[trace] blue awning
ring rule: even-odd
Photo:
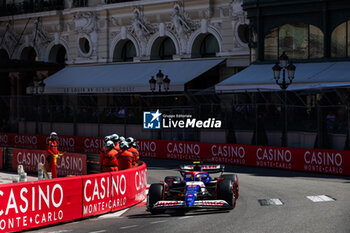
[[[294,64],[296,67],[295,77],[292,84],[288,87],[287,91],[293,91],[311,89],[321,89],[342,87],[346,87],[350,86],[350,62],[323,62],[321,63],[300,63]],[[268,64],[261,65],[253,64],[242,71],[217,84],[215,87],[216,92],[242,92],[249,91],[247,92],[262,91],[272,91],[281,90],[273,78],[272,64]]]
[[[65,68],[44,80],[45,84],[45,94],[64,93],[118,93],[122,92],[127,93],[131,93],[150,92],[149,81],[151,77],[156,75],[160,69],[163,74],[168,76],[171,80],[169,91],[183,91],[186,83],[197,77],[224,61],[223,59],[213,59],[205,60],[201,60],[172,61],[164,62],[150,62],[119,64],[89,65],[72,65]]]

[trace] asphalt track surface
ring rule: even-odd
[[[92,233],[115,232],[145,233],[198,232],[255,232],[259,233],[266,232],[270,233],[295,232],[321,233],[325,232],[336,233],[341,232],[350,233],[350,177],[334,176],[270,169],[226,165],[226,172],[239,174],[240,194],[236,208],[230,211],[196,211],[184,213],[172,211],[159,215],[151,215],[144,206],[135,206],[123,211],[82,220],[39,229],[26,232],[77,232]],[[183,161],[149,159],[145,159],[148,167],[148,184],[158,182],[168,175],[178,175],[178,167]],[[333,201],[314,202],[306,197],[319,195],[326,195],[328,199],[332,197]],[[283,205],[276,205],[262,206],[259,201],[263,199],[280,199],[272,202]]]

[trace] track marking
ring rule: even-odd
[[[47,233],[59,233],[70,232],[74,230],[60,230],[56,231],[46,232]],[[39,233],[41,233],[40,231]]]
[[[128,226],[122,227],[119,229],[127,229],[136,227],[139,225],[132,225]]]
[[[129,208],[122,210],[114,213],[102,215],[102,216],[97,217],[97,219],[101,219],[112,218],[117,218],[119,217],[129,210]]]
[[[185,216],[177,218],[180,220],[183,219],[192,218],[194,216]]]
[[[101,230],[97,231],[89,232],[90,233],[99,233],[106,232],[106,230]]]
[[[166,222],[168,220],[162,220],[158,221],[150,222],[150,224],[156,224]]]
[[[336,200],[326,195],[318,195],[316,196],[307,196],[307,198],[314,202],[325,202],[334,201]]]
[[[283,203],[280,199],[276,198],[272,198],[274,199],[261,199],[257,201],[259,202],[261,206],[279,205],[283,205]]]

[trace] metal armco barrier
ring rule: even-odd
[[[146,191],[147,181],[146,166],[144,163],[139,167],[117,172],[73,177],[31,182],[26,182],[11,184],[4,184],[0,185],[0,232],[11,232],[24,230],[73,220],[118,210],[126,208],[140,202],[146,198]]]
[[[144,157],[187,160],[205,160],[217,163],[233,164],[238,165],[253,166],[301,171],[341,175],[350,175],[350,151],[318,149],[285,148],[281,147],[260,146],[232,144],[206,143],[178,141],[154,140],[149,140],[139,139],[138,145],[141,158]],[[94,137],[60,136],[59,141],[60,150],[82,153],[91,153],[98,154],[103,144],[103,138]],[[34,135],[14,134],[0,133],[0,146],[5,146],[32,148],[44,149],[46,145],[47,135]]]

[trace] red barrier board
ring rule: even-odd
[[[47,164],[46,157],[48,155],[46,151],[40,150],[17,149],[13,149],[12,170],[16,171],[18,165],[23,165],[25,171],[31,173],[36,173],[38,169],[38,163]],[[86,161],[86,155],[69,153],[64,153],[63,156],[59,156],[57,160],[57,172],[58,176],[77,175],[83,175],[87,174]]]
[[[144,164],[139,167],[116,172],[83,176],[83,217],[87,217],[118,210],[137,204],[146,198],[147,172],[146,165]]]
[[[138,203],[145,199],[147,195],[145,191],[147,186],[147,172],[145,164],[140,167],[136,168],[128,169],[121,172],[112,172],[112,211],[116,211],[125,208],[127,204],[130,206]]]
[[[350,151],[315,149],[304,149],[246,145],[211,143],[157,140],[148,140],[140,139],[138,142],[138,147],[141,157],[186,160],[190,161],[197,160],[202,160],[215,163],[222,163],[284,169],[340,175],[350,175]],[[97,137],[89,137],[59,136],[59,146],[60,150],[72,151],[83,153],[91,153],[98,154],[100,149],[103,145],[103,138]],[[0,146],[10,146],[28,148],[40,148],[45,149],[47,141],[47,135],[21,135],[0,133]]]
[[[3,155],[4,157],[3,152],[3,148],[0,147],[0,171],[3,167]]]
[[[138,148],[140,153],[140,157],[147,157],[168,159],[189,160],[199,160],[218,163],[253,166],[282,169],[342,175],[350,175],[350,151],[325,150],[275,147],[230,144],[210,143],[187,142],[177,141],[153,140],[138,140]]]
[[[112,197],[111,190],[112,183],[111,182],[111,173],[102,173],[100,174],[83,176],[83,217],[93,216],[109,212],[111,211],[111,201]]]
[[[27,182],[12,184],[4,184],[0,186],[0,232],[6,232],[20,231],[22,230],[49,225],[81,218],[82,212],[82,188],[82,179],[78,177],[71,177],[69,178],[62,178],[58,180],[49,180],[33,182]]]

